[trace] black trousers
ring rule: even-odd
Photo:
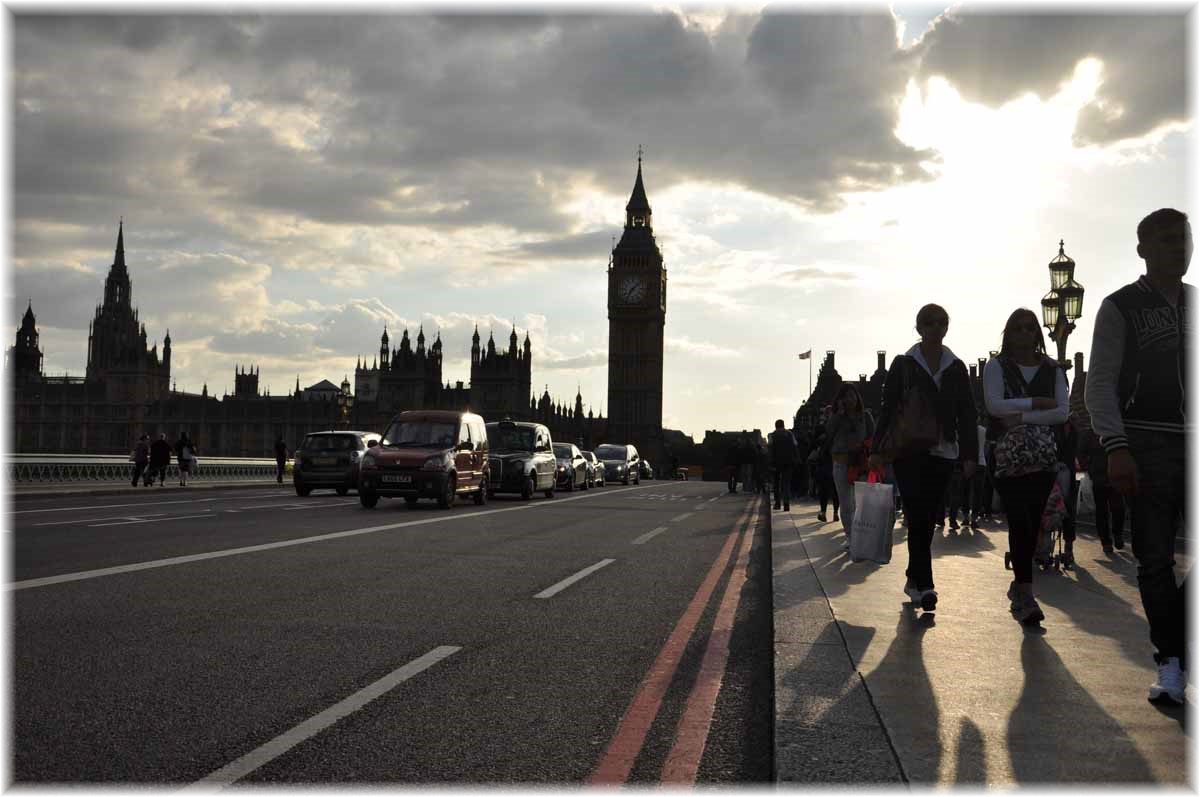
[[[1095,523],[1098,535],[1103,543],[1111,544],[1115,536],[1124,537],[1126,506],[1124,497],[1115,491],[1111,486],[1106,476],[1099,478],[1092,476],[1093,497],[1095,506]]]
[[[143,462],[141,463],[135,463],[133,467],[132,481],[132,485],[136,486],[143,473],[147,467],[147,463]]]
[[[1042,516],[1055,480],[1054,473],[1042,471],[1018,476],[996,478],[996,488],[999,492],[1004,506],[1008,527],[1010,558],[1015,579],[1019,583],[1033,583],[1033,559],[1040,531]]]
[[[906,575],[918,590],[934,589],[931,548],[934,532],[934,522],[939,511],[944,512],[944,497],[954,462],[925,453],[912,457],[896,460],[894,466],[896,481],[903,499],[908,527],[907,543],[909,559]]]
[[[833,511],[837,514],[840,510],[840,504],[838,495],[833,481],[832,474],[828,474],[823,471],[818,471],[817,480],[817,484],[818,498],[820,506],[820,513],[825,514],[830,499],[832,499]]]

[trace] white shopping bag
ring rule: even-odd
[[[856,482],[854,486],[855,504],[855,514],[851,532],[850,557],[852,561],[870,560],[883,564],[890,562],[893,543],[893,528],[895,519],[893,497],[893,486],[889,484],[865,482]]]
[[[1076,517],[1095,515],[1095,504],[1093,486],[1092,480],[1089,475],[1085,474],[1080,481],[1078,492],[1076,511]]]

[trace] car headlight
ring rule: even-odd
[[[617,464],[616,469],[619,473],[623,471],[625,466],[623,465],[618,465]]]
[[[560,464],[557,469],[561,472],[565,472],[566,470],[566,466]]]
[[[365,469],[374,468],[376,463],[373,455],[369,453],[362,456],[360,468]]]
[[[355,450],[350,452],[350,459],[352,463],[358,460],[362,456],[361,452]]]
[[[429,458],[421,465],[421,470],[426,471],[446,471],[449,467],[449,458],[440,454]]]

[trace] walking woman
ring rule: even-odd
[[[813,444],[813,452],[816,456],[814,469],[816,487],[820,510],[816,517],[822,522],[828,522],[827,509],[832,498],[833,522],[839,521],[839,499],[833,483],[832,472],[832,463],[828,445],[828,439],[825,431],[831,409],[828,405],[822,409],[822,422],[816,429]]]
[[[182,432],[175,448],[178,460],[178,467],[181,487],[187,486],[187,479],[192,471],[193,464],[196,458],[195,446],[186,432]]]
[[[1045,617],[1033,594],[1034,556],[1043,513],[1054,483],[1059,456],[1054,427],[1067,421],[1068,412],[1068,387],[1063,369],[1045,354],[1045,345],[1038,317],[1029,309],[1022,308],[1012,312],[1004,328],[1000,353],[986,364],[983,376],[985,405],[992,420],[988,431],[996,441],[994,456],[996,488],[1004,506],[1009,529],[1009,547],[1014,579],[1007,591],[1014,617],[1024,624],[1039,624]]]
[[[854,488],[855,472],[865,472],[867,454],[866,443],[874,431],[874,422],[869,413],[865,411],[859,392],[850,384],[844,382],[834,397],[832,413],[827,423],[826,432],[832,464],[832,477],[841,508],[841,522],[847,538],[842,547],[848,550],[853,524],[855,507]]]
[[[965,364],[942,343],[950,322],[946,311],[937,304],[926,304],[917,313],[916,328],[922,340],[892,362],[884,386],[884,399],[871,447],[870,467],[875,470],[883,467],[883,453],[890,454],[908,521],[908,562],[904,592],[925,611],[934,611],[938,599],[933,579],[931,554],[934,520],[943,499],[953,464],[960,460],[965,478],[973,477],[977,459],[976,412]]]

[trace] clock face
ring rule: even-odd
[[[618,289],[618,297],[623,303],[630,304],[640,303],[645,298],[646,292],[646,287],[644,281],[636,277],[625,277],[620,283]]]

